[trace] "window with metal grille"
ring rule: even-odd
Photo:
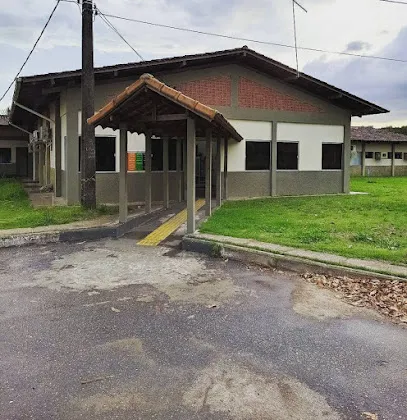
[[[270,170],[270,151],[271,145],[270,141],[246,141],[246,161],[245,166],[246,170]]]

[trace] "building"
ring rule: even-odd
[[[378,129],[371,127],[361,127],[351,127],[351,175],[374,176],[407,176],[407,135],[400,134],[384,129]]]
[[[32,177],[32,157],[28,153],[28,142],[29,138],[28,133],[25,133],[9,125],[9,119],[7,115],[0,115],[0,177]]]
[[[95,109],[99,109],[145,73],[151,73],[160,81],[222,114],[242,137],[244,141],[228,143],[228,175],[224,190],[225,198],[254,197],[284,195],[341,193],[349,191],[350,133],[351,116],[360,116],[389,112],[381,107],[284,65],[244,46],[237,49],[104,67],[95,70]],[[78,203],[80,196],[80,172],[81,71],[75,70],[20,78],[16,84],[11,115],[13,123],[35,134],[37,147],[33,153],[34,177],[44,184],[52,183],[56,196],[64,198],[68,204]],[[120,174],[119,130],[96,128],[97,201],[105,203],[118,203]],[[133,133],[128,135],[128,198],[130,202],[144,202],[144,186],[145,136]],[[152,141],[152,200],[163,201],[163,140],[166,136],[165,130]],[[176,168],[177,152],[177,138],[169,138],[169,194],[171,201],[177,198],[177,180],[184,169]],[[201,194],[205,184],[205,140],[197,136],[196,181],[197,195]],[[224,142],[213,150],[224,161]],[[180,160],[185,161],[185,151],[181,153]]]

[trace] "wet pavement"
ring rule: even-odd
[[[372,311],[351,306],[340,300],[332,293],[305,282],[296,275],[250,267],[230,261],[215,260],[179,251],[176,238],[169,238],[165,246],[156,248],[138,247],[134,238],[130,236],[124,239],[75,244],[57,244],[0,250],[0,419],[8,419],[274,419],[361,419],[363,412],[377,414],[379,419],[407,419],[407,329],[390,323]]]

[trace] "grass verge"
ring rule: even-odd
[[[22,228],[44,226],[68,223],[95,218],[104,214],[109,214],[113,211],[103,206],[95,210],[86,210],[79,206],[64,206],[33,208],[27,194],[19,181],[11,179],[0,179],[0,229],[5,229]]]
[[[346,195],[311,197],[287,197],[225,202],[200,229],[201,232],[251,239],[356,258],[381,260],[407,265],[407,177],[401,178],[355,178],[351,180],[352,191],[367,192],[367,195]]]

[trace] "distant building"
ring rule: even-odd
[[[361,127],[351,127],[351,175],[374,176],[407,176],[407,135],[396,133],[389,130],[363,126]]]
[[[7,115],[0,115],[0,177],[32,177],[32,156],[28,157],[28,147],[29,135],[9,125],[9,120]]]

